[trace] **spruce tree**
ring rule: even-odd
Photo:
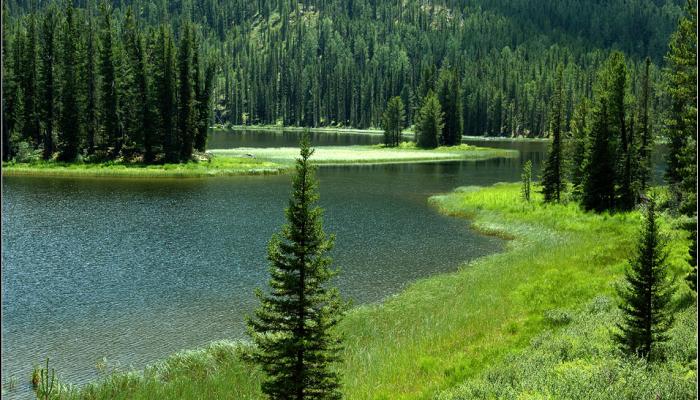
[[[679,203],[684,203],[684,197],[691,196],[690,203],[685,208],[690,215],[695,211],[696,183],[696,174],[692,173],[693,165],[696,165],[697,121],[697,2],[693,0],[688,0],[684,15],[679,21],[677,30],[672,34],[666,59],[668,67],[665,72],[666,90],[670,99],[670,109],[665,123],[669,140],[669,149],[666,176],[668,182],[675,194]]]
[[[118,106],[118,99],[114,55],[113,33],[112,29],[111,8],[104,2],[101,7],[101,11],[103,20],[101,29],[100,64],[101,87],[100,96],[101,100],[100,111],[100,115],[103,127],[104,143],[107,147],[112,147],[114,156],[118,155],[121,150],[122,140],[119,127]]]
[[[196,133],[194,141],[194,146],[197,151],[204,152],[206,149],[207,136],[210,124],[213,89],[215,71],[215,64],[210,61],[204,61],[204,72],[201,80],[198,80],[199,83],[195,92],[197,108],[197,122]],[[195,47],[195,53],[199,54],[199,49]]]
[[[193,81],[192,61],[193,39],[193,31],[189,23],[185,23],[182,29],[177,55],[178,59],[178,95],[177,99],[178,103],[177,119],[178,129],[178,143],[180,151],[179,157],[180,161],[188,161],[192,155],[195,124],[195,107]]]
[[[521,192],[523,199],[527,202],[529,202],[531,198],[531,192],[532,170],[532,164],[531,160],[527,160],[523,167],[523,171],[521,175],[521,181],[522,183]]]
[[[689,256],[689,262],[691,269],[690,273],[686,276],[686,280],[689,286],[693,291],[697,292],[697,218],[694,218],[688,227],[690,232],[689,238],[691,242],[689,248],[688,252]]]
[[[78,154],[79,149],[80,119],[80,109],[79,107],[77,73],[76,69],[78,60],[77,51],[78,36],[73,6],[69,2],[66,7],[62,46],[61,75],[61,105],[60,128],[60,159],[63,161],[74,161]]]
[[[545,202],[560,202],[561,198],[561,193],[563,185],[562,180],[561,166],[562,160],[561,133],[563,122],[563,70],[561,65],[558,66],[556,77],[552,111],[552,141],[547,161],[546,161],[542,177],[542,191]]]
[[[98,107],[97,86],[98,84],[96,66],[96,60],[97,44],[95,36],[93,19],[92,16],[88,18],[88,26],[85,41],[85,52],[83,68],[84,80],[85,102],[85,106],[83,115],[84,119],[86,140],[85,145],[86,153],[89,155],[94,153],[95,149],[99,124],[98,117]]]
[[[40,128],[40,124],[37,71],[37,36],[36,17],[35,13],[30,13],[26,19],[26,35],[24,38],[22,52],[22,64],[20,72],[22,76],[23,114],[23,139],[31,141],[37,146],[41,144],[42,140]]]
[[[638,125],[639,135],[639,188],[642,192],[646,190],[648,184],[651,178],[651,170],[652,166],[651,155],[654,139],[652,135],[650,116],[650,103],[652,96],[651,79],[650,75],[651,59],[647,57],[644,64],[644,74],[642,78],[642,82],[641,95],[639,101],[639,108]]]
[[[610,133],[608,127],[608,112],[606,99],[600,99],[597,107],[594,111],[590,137],[590,146],[586,152],[585,170],[582,197],[582,204],[586,210],[594,210],[598,212],[612,209],[614,204],[614,196],[615,168],[614,155],[610,141]]]
[[[619,332],[615,333],[614,338],[624,353],[630,355],[635,355],[650,360],[657,344],[664,342],[668,338],[666,333],[672,322],[672,316],[669,305],[674,288],[667,278],[666,263],[667,253],[660,235],[656,212],[656,205],[653,196],[646,206],[646,218],[637,249],[636,255],[629,261],[630,265],[626,272],[626,285],[620,288],[618,292],[622,301],[620,307],[623,313],[623,321],[617,325]]]
[[[155,72],[158,118],[159,129],[166,162],[177,162],[179,157],[179,150],[176,129],[177,112],[176,111],[176,92],[175,49],[170,28],[163,25],[160,29],[157,41],[158,45],[156,51],[157,54]]]
[[[440,145],[451,146],[460,144],[463,128],[460,82],[458,75],[454,70],[448,67],[444,67],[440,72],[437,83],[438,99],[441,105],[444,117],[444,127],[440,139]]]
[[[55,15],[57,10],[53,6],[49,6],[43,17],[41,26],[40,79],[39,83],[40,103],[40,113],[42,121],[44,125],[43,132],[43,157],[46,161],[50,158],[54,150],[53,137],[53,131],[55,115],[55,107],[56,99],[54,83],[55,53],[55,39],[56,19]]]
[[[589,110],[589,104],[588,99],[584,98],[578,104],[574,110],[571,122],[571,137],[569,149],[568,163],[569,167],[569,179],[573,186],[573,192],[575,196],[580,197],[583,182],[586,148],[588,141],[587,125]]]
[[[322,211],[316,204],[319,196],[313,167],[310,161],[313,151],[309,146],[308,136],[304,135],[301,144],[300,156],[297,160],[292,195],[285,213],[287,221],[279,235],[274,235],[268,248],[271,278],[269,294],[258,290],[256,294],[262,303],[253,317],[248,320],[249,331],[257,347],[252,354],[253,360],[259,364],[266,376],[262,386],[263,393],[274,399],[340,399],[340,377],[332,365],[339,361],[341,342],[334,329],[341,317],[342,306],[337,289],[330,286],[330,279],[337,273],[330,268],[332,259],[327,255],[333,244],[333,238],[327,238],[322,227]]]
[[[417,114],[415,125],[416,143],[418,147],[430,149],[438,147],[438,141],[444,125],[443,120],[443,113],[439,101],[433,92],[429,91],[425,98],[422,106]]]
[[[399,145],[401,137],[401,133],[404,125],[405,114],[404,109],[404,105],[401,97],[397,96],[391,98],[388,103],[382,119],[382,127],[384,131],[384,142],[385,146],[393,147]]]

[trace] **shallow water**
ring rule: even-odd
[[[8,177],[3,180],[2,229],[2,373],[5,383],[11,375],[17,378],[19,388],[7,393],[19,398],[31,395],[26,382],[33,366],[49,356],[62,379],[80,384],[97,376],[96,364],[105,356],[110,365],[139,368],[181,349],[195,348],[214,340],[244,338],[244,315],[255,308],[253,289],[267,284],[266,244],[284,221],[283,211],[290,191],[290,176],[279,176],[184,179],[120,179]],[[521,150],[520,158],[438,163],[321,167],[318,172],[326,232],[337,234],[333,263],[343,270],[337,282],[342,294],[357,304],[381,300],[419,278],[456,269],[463,262],[501,250],[504,242],[469,231],[467,221],[443,216],[427,205],[428,196],[464,185],[486,185],[501,181],[518,181],[523,161],[530,158],[538,172],[546,150],[544,142],[472,142]],[[299,136],[255,132],[244,136],[217,132],[209,143],[213,146],[293,146]],[[354,138],[357,144],[367,144],[368,136],[343,134],[343,141]],[[330,135],[323,140],[315,139],[328,145],[338,145]]]

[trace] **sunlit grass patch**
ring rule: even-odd
[[[212,159],[195,162],[149,165],[151,164],[112,162],[90,163],[65,163],[53,161],[43,161],[28,163],[7,162],[2,164],[2,173],[6,176],[55,176],[128,177],[136,178],[167,177],[194,177],[244,175],[276,174],[288,171],[290,166],[262,160],[240,157],[212,157]]]
[[[467,145],[448,147],[441,147],[429,150],[417,148],[405,141],[398,147],[386,147],[382,145],[364,146],[324,146],[316,148],[311,161],[317,164],[383,163],[465,160],[478,160],[499,157],[512,157],[518,154],[516,150],[486,148]],[[218,156],[247,157],[279,163],[289,163],[294,161],[298,155],[298,149],[294,147],[287,147],[283,148],[253,148],[213,149],[208,152]]]

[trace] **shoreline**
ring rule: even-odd
[[[479,187],[463,187],[446,194],[432,196],[428,204],[443,214],[471,220],[470,228],[480,233],[510,239],[502,252],[479,258],[461,266],[458,271],[436,275],[415,281],[399,293],[380,302],[358,306],[350,310],[338,327],[346,336],[343,369],[345,399],[375,397],[430,398],[482,377],[488,371],[505,368],[507,358],[528,348],[536,337],[549,330],[556,335],[564,326],[546,316],[551,312],[576,315],[598,296],[615,297],[612,285],[623,273],[628,255],[634,246],[641,215],[637,212],[598,215],[581,211],[576,204],[543,206],[537,190],[531,203],[523,203],[518,183]],[[259,398],[260,370],[241,359],[246,343],[239,341],[220,341],[196,350],[184,350],[138,372],[121,372],[77,390],[71,398],[101,398],[122,394],[136,398],[168,398],[180,393],[182,398],[193,398],[204,393],[230,398]],[[670,230],[671,271],[677,276],[687,267],[682,258],[687,239],[678,231]],[[596,363],[583,357],[578,362]]]

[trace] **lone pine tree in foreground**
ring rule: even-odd
[[[652,198],[647,205],[645,226],[640,239],[636,256],[630,260],[630,267],[626,272],[626,286],[618,290],[622,300],[621,309],[624,315],[623,323],[617,325],[620,331],[614,337],[623,352],[630,355],[636,355],[650,360],[654,346],[667,339],[666,333],[672,322],[672,316],[668,308],[673,291],[673,285],[667,280],[666,267],[666,254],[663,243],[659,234],[659,225],[657,221],[655,200]]]
[[[322,210],[315,204],[319,197],[313,169],[308,160],[314,152],[309,146],[308,138],[305,134],[301,142],[301,156],[296,163],[296,174],[293,180],[293,192],[285,212],[288,223],[283,226],[281,233],[272,237],[268,250],[271,277],[269,294],[259,290],[255,293],[262,303],[253,317],[248,320],[249,331],[257,347],[252,356],[266,374],[261,390],[272,399],[340,399],[340,378],[332,364],[339,362],[340,339],[333,329],[340,320],[343,308],[337,289],[329,286],[329,280],[337,273],[329,267],[332,260],[327,255],[333,244],[333,238],[327,238],[322,227]]]

